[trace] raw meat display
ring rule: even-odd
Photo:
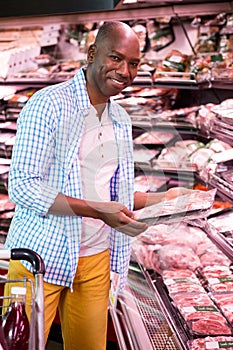
[[[196,333],[204,335],[209,335],[214,334],[218,335],[225,334],[232,334],[232,330],[227,321],[215,304],[203,290],[203,293],[197,293],[199,294],[191,293],[185,294],[183,293],[171,295],[174,303],[187,323],[190,331]]]
[[[231,145],[225,142],[216,139],[212,139],[209,143],[205,144],[202,142],[195,140],[182,140],[175,142],[175,144],[169,147],[163,149],[153,164],[154,167],[159,166],[165,168],[171,168],[178,169],[180,168],[184,170],[192,169],[198,171],[202,171],[206,166],[207,168],[211,157],[217,153],[220,153],[225,151],[231,149]]]
[[[196,150],[200,147],[204,147],[204,144],[199,142],[195,140],[187,140],[185,141],[178,141],[172,146],[163,149],[157,159],[154,163],[154,167],[159,166],[165,168],[172,168],[177,169],[181,168],[185,170],[185,169],[189,169],[192,168],[192,164],[189,158],[190,155]]]
[[[197,338],[197,342],[190,342],[190,349],[198,349],[198,340],[204,337],[212,336],[217,341],[217,336],[229,336],[233,334],[233,330],[231,324],[233,322],[232,303],[233,292],[231,280],[231,262],[208,237],[204,231],[198,227],[190,225],[184,222],[179,223],[154,225],[148,228],[148,230],[133,240],[132,246],[138,261],[147,268],[154,270],[159,277],[158,281],[164,285],[162,289],[169,297],[170,302],[173,306],[176,313],[189,339]],[[214,288],[223,285],[228,286],[231,292],[214,292]],[[221,281],[217,284],[217,280]]]

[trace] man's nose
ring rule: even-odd
[[[129,67],[127,62],[125,61],[121,61],[116,70],[116,73],[120,75],[125,77],[129,76]]]

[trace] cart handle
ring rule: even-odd
[[[43,274],[44,276],[45,270],[45,266],[43,261],[40,255],[32,250],[25,248],[13,248],[12,250],[11,248],[11,253],[10,258],[13,260],[25,260],[29,262],[30,262],[33,267],[33,274]]]

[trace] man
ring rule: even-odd
[[[35,251],[44,259],[46,271],[44,278],[45,310],[45,338],[46,340],[57,309],[59,310],[65,350],[104,350],[106,346],[107,313],[110,282],[110,269],[120,275],[120,289],[124,288],[127,275],[130,253],[130,236],[135,236],[146,230],[148,226],[135,220],[132,210],[169,198],[174,197],[186,189],[176,189],[160,194],[133,193],[134,172],[131,123],[128,115],[120,106],[110,100],[110,96],[116,95],[132,83],[137,74],[140,57],[140,49],[137,36],[129,26],[120,22],[108,22],[99,29],[95,42],[88,50],[87,67],[80,69],[74,77],[69,81],[42,89],[33,95],[19,116],[16,142],[14,148],[9,179],[9,197],[16,205],[15,214],[6,241],[6,248],[26,247]],[[8,278],[18,278],[25,275],[30,277],[29,264],[11,261]]]

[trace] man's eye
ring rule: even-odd
[[[121,59],[119,57],[115,56],[111,56],[111,58],[115,61],[119,61]]]

